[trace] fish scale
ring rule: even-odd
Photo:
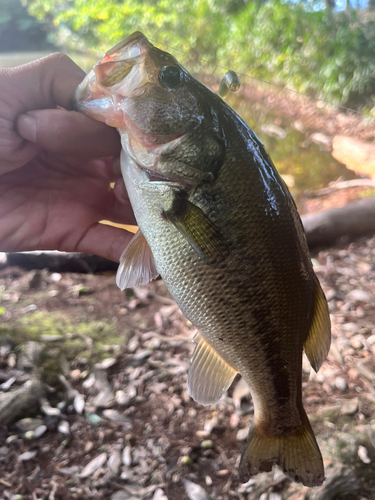
[[[183,313],[199,330],[187,382],[190,395],[201,404],[212,404],[219,400],[239,372],[249,385],[254,404],[254,417],[240,465],[240,478],[243,482],[258,472],[269,471],[276,464],[292,479],[308,486],[320,485],[324,478],[322,458],[302,403],[302,353],[304,349],[314,369],[318,369],[326,356],[330,342],[330,325],[327,304],[319,283],[313,271],[302,226],[293,199],[259,139],[227,104],[189,74],[173,56],[154,47],[141,33],[137,32],[109,52],[87,76],[76,92],[77,109],[118,128],[122,140],[122,172],[139,230],[121,257],[117,280],[121,288],[145,284],[159,273]]]

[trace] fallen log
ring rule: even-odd
[[[316,213],[306,214],[301,217],[304,226],[308,244],[310,249],[317,246],[325,246],[334,244],[337,239],[344,236],[348,236],[354,238],[375,233],[375,197],[370,197],[352,202],[342,207],[329,209]]]
[[[92,273],[118,269],[118,263],[93,255],[81,253],[70,253],[55,251],[35,251],[33,252],[25,252],[0,254],[0,269],[5,267],[16,266],[29,270],[40,269],[46,268],[52,272],[63,272]]]
[[[352,202],[343,207],[328,209],[320,212],[302,215],[302,220],[305,230],[308,244],[310,249],[319,246],[328,246],[334,244],[338,238],[345,236],[353,238],[369,234],[375,234],[375,196]],[[69,253],[54,251],[35,251],[37,252],[0,253],[0,269],[9,266],[17,266],[29,270],[46,268],[53,272],[67,272],[90,273],[109,271],[114,271],[119,267],[117,263],[108,260],[97,256],[80,253]]]

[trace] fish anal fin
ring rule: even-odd
[[[191,366],[188,373],[187,385],[190,396],[199,403],[205,405],[213,404],[217,402],[230,386],[238,371],[228,364],[206,340],[199,333],[196,339],[199,339],[192,358]]]
[[[302,408],[303,416],[303,421],[300,429],[298,429],[291,435],[271,435],[261,432],[259,427],[255,422],[250,429],[247,443],[241,458],[239,469],[239,477],[241,482],[247,482],[250,477],[262,472],[268,472],[272,470],[273,464],[279,466],[284,473],[292,480],[303,484],[310,487],[322,485],[324,478],[324,468],[321,454],[307,416]]]
[[[164,216],[169,220],[184,237],[203,262],[209,265],[214,265],[223,261],[229,254],[229,247],[224,237],[217,228],[204,213],[201,209],[182,196],[176,195],[175,200],[171,209],[164,212]]]
[[[316,279],[315,306],[313,318],[309,333],[304,345],[305,352],[314,370],[317,372],[328,354],[330,348],[331,338],[331,327],[328,306],[324,293],[317,278]]]
[[[155,279],[158,275],[151,250],[141,230],[139,229],[125,249],[120,258],[120,264],[117,272],[116,279],[117,286],[122,290],[146,284]]]

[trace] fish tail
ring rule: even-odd
[[[321,454],[309,421],[305,411],[301,408],[302,425],[292,433],[285,435],[274,435],[270,434],[269,429],[261,433],[261,427],[255,423],[250,428],[247,444],[242,455],[239,468],[239,477],[242,482],[248,481],[250,477],[262,472],[268,472],[272,470],[273,465],[278,465],[289,478],[296,482],[300,482],[306,486],[318,486],[322,484],[324,480],[324,468]]]

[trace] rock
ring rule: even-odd
[[[22,309],[20,311],[21,314],[27,314],[27,313],[35,311],[37,308],[38,307],[34,304],[31,304]]]
[[[212,419],[205,421],[204,428],[204,430],[210,433],[211,433],[214,428],[215,427],[216,427],[218,423],[218,419],[217,417],[213,417]]]
[[[44,342],[55,342],[64,340],[64,336],[56,334],[56,335],[43,334],[40,336],[40,340]]]
[[[9,446],[16,443],[18,440],[18,436],[16,435],[10,435],[6,440],[6,445]]]
[[[55,273],[51,273],[50,278],[50,279],[53,283],[57,283],[62,279],[62,275],[60,273],[54,272]]]
[[[70,431],[70,427],[68,422],[65,420],[61,420],[59,423],[57,428],[58,432],[59,432],[64,435],[68,435]]]
[[[247,428],[239,429],[237,433],[237,437],[236,437],[238,441],[245,441],[247,438],[249,431],[249,427],[245,427]]]
[[[375,344],[375,335],[372,335],[368,337],[366,341],[369,346],[371,346]]]
[[[15,424],[17,429],[21,431],[22,432],[33,431],[43,424],[43,420],[39,418],[25,418],[21,420],[20,420]]]
[[[34,450],[30,451],[27,451],[21,454],[18,458],[22,461],[28,461],[33,460],[36,456],[38,452],[38,450]]]
[[[141,349],[143,350],[139,350],[134,356],[133,355],[132,362],[136,363],[137,362],[142,361],[146,359],[151,356],[153,351],[152,351],[148,349]]]
[[[340,413],[343,415],[351,416],[357,413],[359,408],[359,403],[358,398],[352,398],[354,399],[344,401],[344,402],[341,408]]]
[[[136,500],[139,498],[138,496],[134,496],[131,492],[124,490],[120,490],[111,495],[110,500]]]
[[[357,333],[358,333],[359,328],[356,323],[349,322],[351,323],[342,324],[342,329],[347,333],[353,335]]]
[[[37,439],[41,437],[47,430],[47,427],[44,425],[42,425],[38,427],[34,430],[35,439]]]
[[[8,391],[10,388],[16,381],[17,380],[16,377],[10,377],[7,381],[1,384],[0,383],[0,387],[1,391]]]
[[[121,451],[119,450],[115,450],[110,456],[107,464],[109,469],[116,475],[120,472],[119,471],[121,463]]]
[[[181,464],[189,466],[193,463],[193,461],[191,457],[187,455],[185,455],[180,458],[180,460]]]
[[[115,358],[105,358],[101,363],[97,363],[95,364],[95,368],[106,370],[111,367],[115,365],[117,363],[117,359]]]
[[[94,372],[93,374],[92,372],[89,376],[82,384],[85,389],[89,389],[95,385],[96,379]]]
[[[242,399],[246,397],[250,394],[250,390],[248,385],[245,380],[241,377],[234,389],[232,398],[234,402],[236,410],[240,408]]]
[[[329,302],[335,298],[337,296],[336,291],[337,290],[331,288],[325,292],[326,299],[328,303]]]
[[[83,411],[85,406],[85,400],[82,394],[78,393],[77,393],[74,399],[73,405],[75,410],[78,414],[82,414]]]
[[[199,485],[192,482],[188,480],[183,480],[186,492],[188,496],[189,500],[209,500],[209,498],[205,490]]]
[[[50,405],[47,399],[41,397],[40,402],[40,407],[42,412],[46,415],[50,417],[60,417],[61,415],[61,411],[59,408],[55,408]]]
[[[123,451],[122,456],[122,461],[125,466],[130,467],[132,464],[132,455],[131,448],[130,446],[126,446]]]
[[[82,373],[80,369],[76,368],[77,369],[72,370],[69,375],[70,375],[70,379],[74,381],[79,381],[81,379]]]
[[[130,419],[126,416],[115,410],[111,409],[107,409],[102,412],[103,417],[109,420],[116,422],[121,423],[125,425],[129,428],[129,431],[132,427],[132,424]]]
[[[354,335],[350,340],[350,344],[353,348],[358,350],[363,348],[364,346],[363,342],[362,341],[362,336],[360,335]]]
[[[371,463],[371,459],[369,458],[367,448],[361,445],[358,448],[358,456],[360,459],[360,460],[366,464],[367,464]]]
[[[104,465],[107,460],[107,455],[106,453],[102,453],[87,464],[79,475],[82,478],[86,478],[90,476],[97,470]]]
[[[159,489],[155,490],[152,500],[168,500],[168,498],[164,493],[164,492],[161,488],[157,488]]]
[[[94,447],[94,443],[92,441],[88,441],[85,443],[84,452],[86,454],[87,454],[91,452]]]
[[[28,431],[23,435],[24,439],[30,441],[34,439],[35,437],[35,432],[33,431]]]
[[[94,413],[88,412],[86,410],[85,415],[86,418],[91,424],[96,425],[97,425],[103,421],[103,419],[98,415]]]
[[[213,441],[211,440],[206,440],[201,442],[201,448],[204,449],[211,449],[213,446]]]
[[[363,290],[359,289],[355,289],[348,293],[348,297],[351,301],[358,302],[362,302],[369,303],[373,302],[373,299],[369,293]]]
[[[198,430],[196,433],[196,435],[200,438],[204,438],[202,439],[209,437],[210,435],[210,433],[208,431],[204,430]]]
[[[336,388],[342,391],[345,391],[348,387],[346,381],[343,377],[336,377],[335,382],[335,384]]]
[[[126,392],[122,390],[118,390],[115,394],[115,399],[116,403],[122,406],[128,406],[133,398]]]

